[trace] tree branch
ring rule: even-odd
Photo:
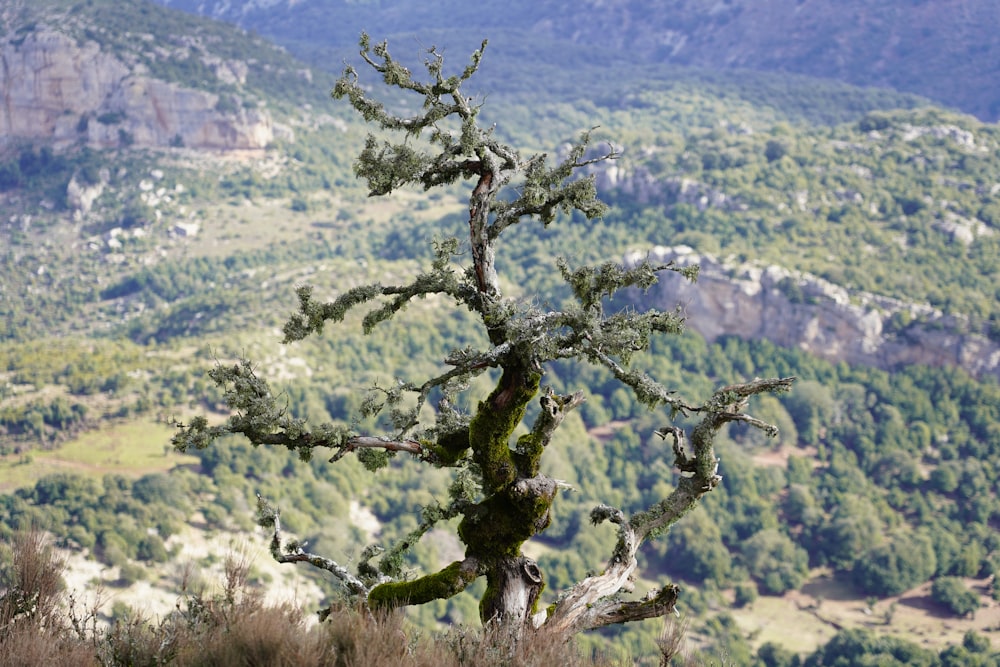
[[[545,165],[546,154],[536,155],[520,166],[525,174],[525,181],[519,197],[511,202],[496,202],[493,208],[496,218],[488,230],[491,238],[496,238],[508,227],[518,222],[524,217],[537,217],[546,227],[553,221],[557,210],[568,212],[574,209],[581,211],[589,220],[602,216],[608,208],[597,198],[593,177],[589,177],[567,182],[577,169],[602,161],[616,159],[620,154],[612,148],[608,153],[581,161],[589,143],[592,130],[582,134],[579,142],[573,146],[567,159],[549,170]]]
[[[514,458],[520,477],[533,478],[538,475],[541,455],[550,442],[551,438],[567,414],[585,401],[584,392],[577,392],[571,395],[557,395],[549,386],[540,398],[541,409],[530,433],[521,436],[517,442]]]
[[[546,630],[561,636],[569,636],[583,630],[613,623],[646,618],[672,611],[676,602],[678,589],[670,585],[640,603],[623,603],[605,599],[630,588],[632,575],[637,565],[636,553],[644,541],[663,532],[693,508],[702,497],[716,487],[721,480],[717,473],[718,463],[713,447],[714,436],[726,422],[737,420],[748,421],[742,411],[749,397],[758,393],[785,391],[796,378],[753,379],[753,381],[721,388],[703,405],[690,410],[704,413],[703,419],[692,429],[691,441],[693,452],[689,455],[684,453],[683,430],[672,426],[661,430],[661,437],[671,434],[674,439],[673,449],[678,467],[683,472],[673,492],[665,499],[627,520],[622,511],[606,506],[598,506],[591,514],[592,522],[611,521],[619,526],[617,544],[603,573],[589,577],[578,583],[559,600],[547,618],[536,617],[535,622]]]
[[[313,566],[330,572],[341,581],[351,594],[366,598],[370,589],[359,579],[351,574],[345,567],[328,558],[312,553],[304,551],[297,542],[283,544],[280,521],[280,511],[269,504],[261,495],[257,493],[258,511],[258,522],[260,526],[272,528],[272,537],[270,545],[270,552],[278,563],[293,563],[306,562]]]
[[[654,408],[660,405],[666,404],[674,411],[685,415],[695,409],[674,395],[674,391],[668,389],[642,372],[627,370],[620,364],[591,343],[585,351],[587,356],[609,369],[618,380],[632,388],[638,400],[647,407]]]
[[[405,452],[421,458],[425,458],[427,451],[417,440],[406,440],[398,441],[382,437],[370,436],[356,436],[349,439],[341,446],[336,454],[328,460],[332,463],[340,459],[348,453],[364,448],[381,449],[392,452]]]
[[[383,583],[373,588],[368,595],[368,604],[373,609],[392,609],[400,606],[424,604],[439,599],[447,599],[461,592],[479,576],[479,564],[476,558],[468,557],[461,561],[455,561],[440,571],[411,581]]]

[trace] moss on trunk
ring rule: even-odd
[[[368,596],[368,603],[372,609],[389,609],[410,604],[415,605],[423,604],[438,599],[447,599],[462,591],[479,576],[474,564],[466,560],[454,562],[437,573],[425,576],[412,581],[381,584],[372,589]]]
[[[514,367],[505,369],[497,385],[486,400],[480,402],[476,414],[470,422],[469,441],[473,451],[473,459],[482,471],[486,494],[499,492],[515,480],[517,473],[509,443],[511,436],[524,417],[527,404],[539,391],[540,373]]]

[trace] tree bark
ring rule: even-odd
[[[533,560],[523,556],[501,560],[487,573],[487,590],[480,604],[480,615],[483,623],[502,623],[517,628],[524,627],[535,610],[535,606],[544,584],[541,572]]]

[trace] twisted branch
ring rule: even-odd
[[[591,519],[594,524],[607,520],[619,525],[618,538],[612,555],[603,573],[585,579],[574,586],[558,601],[547,618],[543,614],[534,619],[536,625],[559,636],[569,636],[578,632],[611,624],[640,620],[672,612],[680,589],[670,584],[639,602],[623,602],[610,597],[630,588],[632,576],[637,565],[636,554],[643,542],[667,529],[692,509],[703,496],[717,486],[722,478],[717,474],[718,464],[713,447],[714,436],[725,423],[732,421],[747,421],[754,424],[742,412],[749,397],[759,393],[785,391],[796,378],[785,378],[759,379],[718,389],[704,405],[689,409],[704,413],[702,420],[692,430],[690,455],[684,452],[683,430],[672,426],[661,430],[661,438],[671,434],[674,439],[673,449],[679,469],[685,474],[679,477],[676,488],[668,497],[628,519],[621,510],[601,505],[592,512]]]

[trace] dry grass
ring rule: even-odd
[[[457,627],[440,636],[409,635],[401,613],[378,618],[355,608],[338,607],[323,624],[312,623],[292,604],[266,605],[261,594],[248,586],[249,560],[237,554],[226,560],[224,588],[210,597],[199,591],[187,592],[164,619],[153,621],[132,610],[105,629],[97,621],[96,602],[92,609],[78,609],[73,600],[65,600],[61,575],[64,565],[39,531],[18,535],[4,555],[0,591],[0,664],[30,667],[37,665],[159,665],[231,667],[309,665],[339,667],[495,667],[518,665],[526,667],[579,667],[612,664],[606,661],[582,656],[573,644],[528,636],[517,642],[505,628],[479,630]]]

